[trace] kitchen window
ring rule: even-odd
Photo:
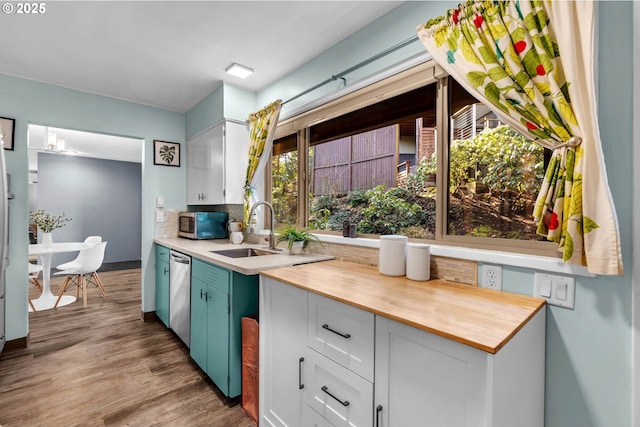
[[[357,223],[358,235],[402,234],[411,238],[461,246],[506,250],[543,255],[555,255],[554,245],[535,233],[535,225],[531,213],[545,168],[546,151],[505,125],[485,106],[470,95],[451,78],[440,76],[392,97],[349,111],[321,121],[309,125],[274,141],[272,185],[272,200],[278,207],[278,224],[289,223],[297,218],[291,214],[297,211],[300,224],[323,232],[341,233],[344,220]],[[292,190],[294,175],[298,182],[297,193]],[[332,109],[341,111],[337,101]]]

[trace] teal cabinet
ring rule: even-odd
[[[163,322],[165,326],[169,327],[169,308],[170,291],[169,287],[170,279],[169,273],[170,265],[170,250],[162,245],[155,244],[155,262],[156,284],[156,316]]]
[[[191,323],[191,341],[190,354],[193,359],[227,397],[235,397],[241,394],[241,318],[247,316],[256,316],[258,308],[258,275],[246,276],[194,258],[192,262]]]

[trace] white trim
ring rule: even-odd
[[[540,256],[519,254],[508,252],[489,250],[475,249],[434,244],[430,244],[430,254],[438,256],[469,260],[484,263],[499,264],[508,266],[532,269],[538,271],[566,274],[583,277],[598,277],[594,274],[589,272],[586,267],[567,264],[556,258]],[[317,234],[318,238],[323,242],[353,246],[373,248],[379,248],[379,240],[370,238],[346,238],[341,236],[331,235]]]
[[[631,401],[631,426],[640,427],[640,292],[640,225],[637,220],[632,222],[632,251],[633,255],[632,266],[632,318],[631,349],[631,388],[632,392]],[[633,1],[633,54],[633,104],[632,109],[634,118],[633,135],[633,179],[634,187],[632,191],[632,218],[637,218],[640,214],[640,168],[640,124],[638,118],[640,114],[640,68],[640,43],[636,43],[640,38],[640,3]]]

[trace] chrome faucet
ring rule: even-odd
[[[263,205],[268,206],[270,210],[271,217],[270,218],[270,224],[269,245],[269,249],[276,251],[278,251],[281,249],[276,248],[276,240],[274,230],[275,219],[273,207],[269,202],[265,201],[259,201],[254,204],[251,209],[249,215],[249,222],[253,216],[255,210],[258,206]],[[249,230],[249,232],[253,233],[252,226]]]

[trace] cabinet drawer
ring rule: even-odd
[[[192,260],[192,276],[197,278],[225,293],[229,294],[230,271],[199,260],[200,259],[194,258]]]
[[[155,245],[155,250],[156,258],[157,260],[161,260],[166,262],[169,263],[170,259],[170,251],[168,248],[158,244]]]
[[[374,362],[374,314],[312,293],[308,293],[308,346],[368,380],[373,382]]]
[[[319,424],[316,417],[316,424],[320,425],[354,427],[371,426],[373,422],[372,406],[373,402],[373,384],[334,362],[312,350],[308,350],[304,363],[304,375],[303,380],[305,395],[305,404],[328,422]],[[307,409],[307,415],[315,415]],[[305,425],[311,424],[308,421]]]

